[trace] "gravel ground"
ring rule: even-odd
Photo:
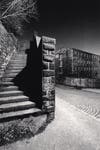
[[[25,138],[29,138],[35,135],[37,132],[41,132],[40,129],[41,131],[43,127],[45,127],[47,116],[45,115],[40,115],[42,116],[35,117],[31,116],[28,118],[20,119],[16,120],[3,123],[0,123],[0,146],[9,144],[10,143],[14,142],[18,140],[21,140]]]

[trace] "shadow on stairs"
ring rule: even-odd
[[[31,66],[27,65],[27,54],[23,53],[18,53],[16,52],[12,57],[7,67],[3,77],[2,80],[0,87],[0,122],[26,117],[27,117],[30,115],[36,116],[39,115],[43,114],[41,110],[42,103],[40,99],[41,97],[41,85],[38,85],[41,83],[39,79],[37,84],[36,86],[34,81],[35,81],[37,77],[37,74],[40,74],[41,68],[40,69],[37,73],[35,69],[33,70],[36,72],[32,72],[32,67],[34,68],[36,64],[35,65],[33,61],[34,66]],[[32,83],[34,83],[34,86],[31,87]],[[36,66],[39,67],[41,66]]]

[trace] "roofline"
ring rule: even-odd
[[[65,51],[69,50],[73,50],[82,51],[84,53],[90,54],[93,55],[100,56],[99,54],[91,53],[77,48],[60,48],[60,50],[59,48],[57,52],[56,50],[56,54],[60,53],[60,54],[64,52],[61,50],[65,50]],[[62,51],[62,52],[61,53],[61,51]]]

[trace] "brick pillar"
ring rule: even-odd
[[[50,38],[43,36],[41,40],[42,40],[42,66],[43,64],[42,68],[43,66],[42,73],[42,99],[43,103],[42,108],[43,112],[45,112],[50,116],[49,118],[51,121],[54,117],[55,107],[55,48],[56,40],[52,38]]]

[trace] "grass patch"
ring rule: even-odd
[[[35,135],[40,132],[42,132],[46,126],[47,122],[47,115],[40,115],[42,116],[35,117],[31,116],[27,118],[15,120],[3,123],[0,123],[0,146],[1,146],[14,142],[18,140],[21,140],[25,138],[29,138]]]

